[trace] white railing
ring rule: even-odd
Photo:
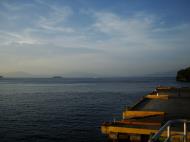
[[[171,120],[169,121],[159,129],[157,133],[152,136],[149,140],[149,142],[158,142],[160,137],[161,137],[162,133],[167,129],[167,136],[165,140],[163,141],[166,142],[170,142],[172,141],[172,137],[178,135],[182,136],[183,140],[183,142],[187,142],[187,123],[190,123],[190,121],[185,119],[177,119],[175,120]],[[176,134],[172,134],[171,126],[176,126],[174,125],[179,123],[182,123],[183,125],[183,132]]]

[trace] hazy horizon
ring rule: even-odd
[[[104,0],[100,1],[88,0],[67,0],[33,0],[29,1],[21,0],[14,1],[10,0],[0,0],[0,75],[12,74],[16,73],[22,75],[22,73],[27,76],[49,76],[80,77],[102,77],[141,76],[151,74],[174,72],[189,66],[190,56],[189,57],[190,49],[190,20],[189,13],[190,2],[187,0],[170,0],[148,1],[144,0],[140,1],[122,0]]]
[[[160,72],[148,74],[144,74],[131,76],[127,75],[129,76],[125,76],[119,75],[113,76],[97,74],[87,73],[79,73],[63,74],[49,74],[45,75],[37,74],[33,74],[25,72],[14,72],[4,73],[0,73],[0,77],[1,76],[5,78],[50,78],[55,77],[59,76],[57,77],[72,78],[121,78],[130,77],[128,78],[133,77],[176,77],[177,71],[171,71],[167,72]]]

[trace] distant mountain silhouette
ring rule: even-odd
[[[6,77],[19,77],[17,78],[22,77],[20,78],[27,77],[33,77],[33,75],[32,74],[20,71],[16,72],[12,72],[6,73],[3,75]]]
[[[51,78],[58,79],[62,79],[64,77],[60,76],[54,76]]]
[[[148,74],[144,76],[157,77],[175,77],[176,75],[176,71],[168,71],[166,72],[161,72],[149,74]]]

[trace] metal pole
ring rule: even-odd
[[[187,122],[184,122],[184,142],[187,142]]]
[[[167,138],[170,138],[171,133],[170,130],[170,124],[167,128]]]

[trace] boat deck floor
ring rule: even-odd
[[[163,124],[169,120],[178,119],[190,119],[190,88],[185,88],[179,89],[173,88],[171,89],[157,89],[159,95],[168,95],[168,99],[156,99],[144,98],[141,100],[135,105],[125,112],[130,111],[143,111],[164,112],[164,115],[160,115],[132,118],[125,118],[125,119],[118,122],[114,122],[107,124],[103,124],[102,127],[104,132],[102,133],[109,133],[113,131],[120,133],[120,129],[122,133],[126,131],[126,133],[130,133],[132,129],[129,129],[130,131],[122,129],[123,128],[132,128],[137,129],[135,128],[146,130],[158,130]],[[126,119],[128,121],[142,122],[146,123],[149,122],[160,122],[160,126],[158,125],[136,125],[131,123],[127,124],[122,122]],[[176,127],[171,128],[177,131],[182,131],[184,127],[176,125]],[[190,129],[190,125],[187,125],[188,129]]]
[[[165,112],[164,121],[167,121],[173,119],[190,119],[190,92],[182,93],[179,96],[176,91],[175,93],[173,90],[173,93],[163,93],[164,95],[168,95],[169,97],[167,100],[163,99],[148,99],[146,98],[144,99],[139,103],[130,110],[148,111],[160,111]]]

